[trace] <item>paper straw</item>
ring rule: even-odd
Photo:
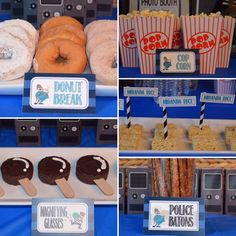
[[[167,118],[167,108],[165,107],[163,107],[163,120],[164,134],[164,139],[167,139],[168,135],[168,130],[167,123],[168,125]]]
[[[200,119],[199,124],[199,128],[202,129],[203,127],[204,116],[205,110],[205,102],[202,102],[201,105]]]
[[[131,126],[131,120],[130,105],[130,97],[128,96],[126,97],[126,101],[127,115],[127,128],[130,128]]]

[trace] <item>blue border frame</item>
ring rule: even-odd
[[[176,76],[178,77],[184,75],[188,76],[195,75],[199,74],[200,72],[200,58],[199,51],[195,49],[185,49],[179,48],[181,49],[165,49],[159,50],[161,49],[156,50],[156,73],[157,75]],[[194,52],[196,57],[195,64],[196,64],[196,68],[195,72],[191,73],[162,73],[160,70],[160,53],[163,52]]]
[[[96,111],[96,88],[95,75],[89,74],[60,74],[34,73],[27,73],[26,75],[25,73],[24,87],[22,104],[23,106],[23,112],[28,113],[68,113],[87,114],[94,114]],[[30,87],[31,81],[35,76],[40,77],[59,77],[63,78],[65,77],[78,78],[82,77],[87,79],[89,83],[89,106],[88,108],[83,110],[65,109],[36,109],[32,108],[29,104],[30,94]]]
[[[144,200],[144,213],[143,230],[144,234],[149,235],[166,235],[185,236],[190,236],[188,235],[195,236],[205,236],[205,208],[204,199],[200,198],[177,198],[159,197],[146,197]],[[199,203],[199,231],[195,232],[191,231],[167,231],[163,230],[153,231],[148,230],[149,214],[149,201],[151,200],[156,200],[160,201],[162,200],[167,201],[165,200],[174,201],[198,201]]]

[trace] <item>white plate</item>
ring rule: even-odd
[[[0,95],[21,95],[23,94],[23,90],[24,84],[23,86],[24,81],[23,78],[21,78],[16,80],[10,81],[1,81],[0,84]],[[108,86],[97,84],[96,87],[96,96],[115,97],[117,96],[117,87],[115,86]]]
[[[63,194],[56,185],[54,186],[45,184],[40,181],[38,177],[37,165],[39,161],[43,158],[47,156],[58,156],[62,157],[66,159],[70,162],[71,166],[71,172],[68,180],[75,192],[75,198],[89,198],[94,200],[96,205],[102,205],[106,204],[109,205],[113,204],[117,204],[117,152],[116,148],[1,148],[0,151],[1,155],[0,164],[2,164],[6,159],[14,157],[23,157],[29,159],[33,163],[34,167],[34,173],[33,177],[31,181],[36,187],[38,191],[36,198],[63,198]],[[100,191],[96,185],[88,185],[83,183],[78,180],[75,174],[75,167],[77,161],[80,157],[91,154],[100,155],[106,159],[109,163],[110,169],[107,181],[114,189],[114,195],[110,196],[106,196]],[[0,186],[5,190],[5,194],[0,200],[0,205],[31,205],[31,198],[24,191],[21,186],[16,186],[10,185],[6,183],[2,180],[2,176],[0,176]]]
[[[144,136],[142,144],[139,150],[129,151],[124,150],[124,151],[120,150],[120,153],[128,153],[132,154],[139,153],[144,154],[144,153],[148,154],[161,153],[188,153],[192,154],[197,153],[215,153],[217,152],[201,151],[197,151],[193,150],[192,145],[190,141],[187,137],[187,132],[188,128],[192,125],[199,125],[199,119],[186,119],[168,118],[168,123],[172,123],[177,124],[178,127],[184,129],[186,133],[184,137],[179,137],[180,144],[179,150],[171,151],[159,151],[151,150],[151,144],[153,139],[155,127],[157,123],[161,123],[163,122],[162,118],[132,118],[132,124],[139,124],[143,125],[144,129]],[[226,126],[236,126],[236,120],[224,120],[208,119],[204,119],[204,125],[209,125],[217,137],[218,142],[222,150],[216,153],[230,153],[232,154],[236,152],[231,151],[229,146],[225,142],[225,138],[224,134]],[[126,117],[120,117],[120,124],[126,123]]]

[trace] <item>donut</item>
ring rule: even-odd
[[[117,83],[117,66],[112,64],[114,64],[114,59],[116,63],[117,52],[116,41],[108,41],[110,42],[105,42],[96,47],[91,55],[90,60],[90,65],[92,73],[95,74],[97,80],[106,85],[116,85]]]
[[[38,165],[38,174],[39,178],[43,183],[51,185],[56,185],[56,184],[55,180],[64,178],[67,180],[68,180],[71,168],[70,164],[68,161],[61,157],[53,156],[49,156],[51,157],[46,157],[41,160]]]
[[[77,37],[77,35],[71,31],[64,29],[62,29],[58,32],[54,32],[54,30],[49,30],[45,35],[44,33],[44,37],[41,37],[39,42],[38,47],[40,47],[44,44],[49,42],[50,41],[57,39],[67,39],[73,41],[75,43],[80,45],[84,47],[84,43],[82,39],[81,41],[81,38]]]
[[[86,50],[88,58],[89,58],[94,49],[99,45],[104,42],[111,41],[109,40],[117,41],[117,33],[114,31],[106,31],[108,32],[104,32],[104,34],[99,34],[87,41]]]
[[[41,27],[40,30],[40,34],[42,34],[46,31],[54,27],[64,25],[70,25],[76,27],[78,29],[83,30],[83,25],[77,20],[71,17],[67,16],[57,16],[59,17],[55,17],[51,18],[44,23]]]
[[[81,39],[82,43],[83,41],[85,46],[86,40],[86,36],[84,32],[84,31],[81,30],[74,26],[70,25],[62,25],[60,26],[56,26],[46,31],[40,35],[40,40],[46,37],[47,37],[48,34],[60,34],[62,31],[63,30],[69,31],[75,33],[77,37]]]
[[[86,33],[87,39],[90,40],[90,38],[95,37],[95,35],[100,34],[102,34],[107,31],[112,31],[117,32],[117,22],[116,20],[112,20],[100,21],[98,20],[90,27]]]
[[[96,21],[92,21],[91,23],[87,24],[85,28],[84,27],[84,31],[87,35],[87,33],[91,27],[92,27],[98,23],[96,22],[101,22],[98,24],[106,22],[108,20],[98,20]]]
[[[30,50],[33,56],[35,52],[35,47],[36,47],[35,43],[31,40],[31,37],[29,33],[23,28],[19,26],[9,25],[11,26],[5,26],[4,24],[2,27],[0,23],[0,29],[1,29],[6,32],[14,36],[22,41]]]
[[[95,155],[88,155],[82,157],[77,161],[76,168],[76,175],[78,179],[82,182],[86,184],[93,185],[95,184],[94,180],[98,179],[102,179],[106,180],[108,177],[109,169],[109,165],[108,163],[103,157]]]
[[[26,21],[24,20],[16,19],[14,20],[7,20],[3,22],[0,23],[0,27],[3,26],[19,26],[23,28],[30,34],[32,42],[35,42],[35,45],[37,45],[39,36],[38,32],[34,27],[33,25]]]
[[[17,38],[10,34],[2,30],[0,30],[0,47],[1,51],[4,50],[7,52],[10,52],[11,56],[10,56],[6,59],[0,59],[0,80],[13,80],[21,77],[30,70],[32,64],[32,60],[33,56],[32,54],[26,45],[18,38]]]
[[[82,73],[85,69],[87,62],[86,55],[85,51],[83,47],[69,40],[61,39],[57,39],[47,43],[42,46],[44,47],[39,47],[35,56],[33,64],[36,73]]]
[[[12,158],[8,159],[2,163],[1,168],[2,177],[5,182],[11,185],[16,185],[14,186],[20,185],[19,180],[26,178],[27,178],[30,180],[32,179],[33,175],[33,165],[28,159],[20,157],[14,157],[16,158]]]

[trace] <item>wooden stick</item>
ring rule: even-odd
[[[170,163],[171,169],[171,180],[172,178],[171,185],[172,193],[172,197],[180,197],[180,192],[179,190],[180,186],[179,179],[178,162],[176,158],[171,158],[170,161],[171,165]]]
[[[68,182],[65,178],[60,178],[62,179],[56,179],[55,181],[58,186],[66,198],[74,198],[75,196],[74,190],[72,188]]]
[[[108,183],[107,182],[105,179],[98,179],[94,180],[95,183],[99,188],[105,195],[110,196],[114,194],[114,191],[110,184]]]
[[[37,190],[31,181],[27,178],[22,178],[24,179],[20,179],[19,182],[21,186],[22,186],[24,190],[28,195],[32,197],[37,195]]]

